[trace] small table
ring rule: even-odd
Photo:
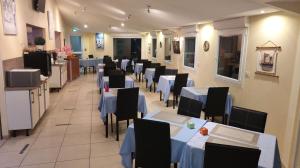
[[[98,65],[98,69],[104,69],[105,65],[106,64],[100,63]]]
[[[143,70],[143,63],[136,63],[135,65],[134,72],[136,75],[136,79],[138,74],[139,76],[139,81],[140,83],[141,76],[140,76]]]
[[[193,136],[187,144],[184,149],[180,160],[180,168],[188,168],[192,167],[199,168],[203,168],[204,157],[205,149],[204,149],[206,141],[215,141],[219,143],[229,144],[233,143],[233,145],[244,145],[249,146],[249,144],[244,143],[245,141],[237,139],[232,134],[233,131],[230,131],[230,133],[225,133],[224,132],[225,136],[217,136],[213,133],[213,129],[220,126],[224,126],[225,129],[229,128],[230,129],[236,130],[243,133],[250,134],[258,135],[257,143],[256,146],[261,150],[261,154],[259,159],[258,168],[280,168],[281,164],[277,141],[275,136],[246,130],[232,127],[219,124],[211,122],[207,122],[204,126],[208,129],[208,136],[204,136],[198,133]]]
[[[133,88],[134,86],[134,81],[131,77],[127,76],[125,78],[125,88]],[[108,76],[104,76],[100,82],[100,86],[99,84],[100,89],[102,89],[106,87],[107,86],[109,86],[109,78]]]
[[[162,93],[164,102],[167,103],[167,101],[168,101],[171,89],[174,85],[175,81],[175,77],[177,76],[171,75],[164,75],[160,76],[156,92],[160,92],[161,91]],[[189,78],[187,82],[187,86],[189,87],[194,86],[194,82],[193,80]]]
[[[203,108],[205,108],[205,105],[207,97],[208,92],[208,88],[203,88],[187,87],[183,87],[181,91],[181,96],[183,96],[192,99],[200,101],[203,103]],[[231,112],[233,102],[232,97],[230,94],[229,92],[226,101],[225,112],[229,117]]]
[[[98,69],[97,76],[97,85],[100,89],[101,88],[101,84],[104,74],[104,69]]]
[[[181,117],[181,115],[174,114],[167,112],[163,112],[159,113],[152,113],[145,116],[144,119],[146,119],[166,122],[170,124],[170,129],[175,128],[178,130],[172,134],[172,130],[171,133],[171,161],[175,163],[180,161],[181,156],[184,149],[187,143],[198,131],[206,122],[205,120],[195,118],[191,118],[189,117],[185,122],[181,123],[174,122],[170,120],[166,120],[162,118],[160,120],[158,116],[162,114],[160,113],[166,113],[165,115],[173,115],[169,117],[167,116],[163,118],[168,118]],[[135,141],[134,126],[132,123],[128,128],[122,145],[120,150],[120,154],[122,158],[122,163],[125,168],[132,168],[132,155],[135,151]],[[191,122],[195,123],[195,128],[191,129],[187,127],[187,122],[189,121],[193,121]]]
[[[155,73],[155,68],[146,68],[145,71],[144,78],[146,81],[146,86],[147,88],[151,86],[153,82],[153,80]]]
[[[81,59],[79,60],[80,64],[81,65],[79,66],[84,68],[84,71],[85,75],[88,67],[93,67],[93,72],[95,72],[96,68],[98,65],[98,64],[103,62],[103,59],[100,59],[95,58],[91,59]]]

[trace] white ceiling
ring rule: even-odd
[[[81,31],[98,32],[106,32],[110,31],[115,32],[142,32],[160,29],[174,28],[193,24],[197,23],[223,19],[232,17],[259,14],[262,9],[266,12],[273,12],[274,10],[267,5],[256,0],[57,0],[61,12],[68,25],[78,27]],[[147,12],[147,5],[151,5],[150,13]],[[121,22],[125,22],[125,27],[121,28]],[[82,28],[84,24],[88,25],[87,29]],[[130,14],[130,19],[127,18]]]

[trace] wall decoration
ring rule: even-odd
[[[160,48],[162,48],[162,42],[160,42]]]
[[[209,51],[210,45],[208,41],[205,41],[203,45],[203,49],[205,52]]]
[[[51,11],[47,11],[48,26],[49,40],[53,40],[55,36],[55,32],[54,29],[55,25],[54,27],[53,15]]]
[[[148,55],[151,55],[151,43],[148,43]]]
[[[104,33],[96,33],[96,39],[95,37],[96,41],[96,48],[99,49],[104,49]]]
[[[7,35],[16,35],[17,33],[16,16],[16,4],[15,0],[1,0],[2,4],[2,12],[3,26],[4,34]]]
[[[257,67],[256,74],[268,75],[269,76],[278,77],[277,74],[276,70],[277,66],[277,61],[278,53],[281,51],[281,47],[276,45],[276,44],[271,41],[268,41],[260,47],[257,47],[257,53],[258,51],[257,60]],[[267,44],[272,44],[272,46],[267,46]]]
[[[174,54],[180,54],[180,42],[178,41],[174,41],[172,42],[173,44],[173,50]]]

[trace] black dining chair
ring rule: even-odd
[[[109,76],[110,72],[116,70],[116,64],[113,62],[107,62],[104,67],[104,76]]]
[[[159,66],[155,68],[155,73],[153,79],[154,90],[153,90],[155,93],[156,89],[156,85],[159,81],[160,76],[165,74],[166,66]],[[152,85],[150,88],[150,92],[152,89]]]
[[[206,142],[205,146],[204,163],[204,168],[222,168],[220,167],[229,168],[256,168],[258,167],[258,163],[261,152],[259,149],[250,148],[234,146]]]
[[[187,85],[188,78],[188,74],[186,73],[182,74],[178,74],[176,75],[173,88],[171,88],[171,92],[173,93],[173,109],[175,109],[175,107],[178,103],[178,97],[179,97],[181,93],[182,87],[186,87]],[[168,106],[168,100],[167,102],[167,108]]]
[[[232,126],[240,128],[258,132],[264,133],[265,129],[265,126],[267,118],[267,113],[259,111],[243,108],[234,106],[230,114],[229,121],[229,125]]]
[[[136,146],[135,159],[135,168],[170,168],[171,164],[171,147],[170,130],[170,126],[168,123],[157,121],[140,119],[136,119],[134,122],[135,142]],[[176,163],[173,167],[177,167]]]
[[[126,72],[129,73],[133,73],[132,62],[134,61],[131,59],[129,59],[129,61],[126,66]]]
[[[155,68],[161,66],[161,64],[159,63],[151,63],[150,68]]]
[[[202,106],[202,102],[197,100],[192,99],[182,96],[179,103],[177,114],[183,115],[196,118],[200,118],[201,116]]]
[[[116,140],[119,141],[119,121],[123,121],[127,120],[127,128],[129,125],[129,120],[131,119],[135,119],[137,118],[138,106],[139,88],[128,88],[124,89],[118,89],[117,96],[117,105],[116,112],[114,113],[116,117]]]
[[[144,79],[145,72],[147,68],[150,68],[151,62],[152,61],[146,61],[143,63],[143,67],[142,74],[143,74],[142,81],[143,83],[143,77]],[[146,88],[147,86],[147,80],[146,82]]]
[[[207,119],[211,117],[213,122],[215,121],[215,117],[222,117],[222,123],[225,124],[226,124],[227,117],[225,115],[225,109],[227,97],[229,89],[229,87],[210,87],[208,90],[207,98],[204,111],[205,113],[205,119]]]
[[[125,88],[125,74],[121,71],[115,70],[117,71],[111,71],[110,75],[109,76],[109,88]]]
[[[178,73],[178,69],[166,69],[165,71],[165,75],[177,75]]]
[[[106,55],[103,57],[103,63],[105,64],[109,62],[112,62],[112,60],[110,56]]]

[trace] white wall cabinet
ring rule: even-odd
[[[59,89],[63,87],[66,84],[67,80],[67,63],[65,62],[61,63],[53,64],[52,67],[52,75],[49,79],[50,88],[59,88]]]
[[[49,93],[48,82],[44,81],[40,87],[34,88],[10,88],[5,91],[6,97],[6,104],[8,120],[8,128],[10,131],[14,131],[14,136],[16,130],[26,130],[27,135],[29,135],[29,130],[34,128],[40,119],[44,114],[49,107],[50,100]]]

